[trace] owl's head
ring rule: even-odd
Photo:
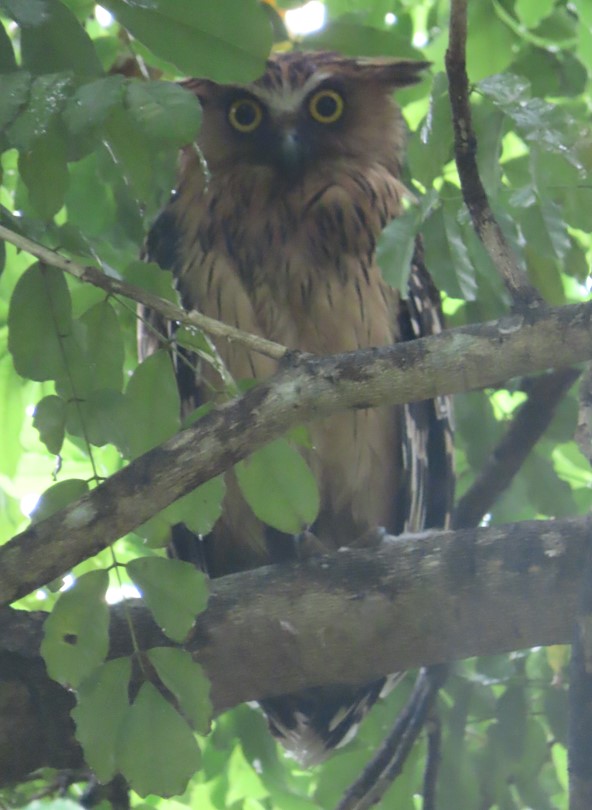
[[[347,58],[333,52],[276,54],[269,58],[265,74],[254,83],[242,85],[220,85],[209,80],[191,79],[184,85],[196,94],[203,108],[203,120],[199,143],[212,175],[248,164],[272,169],[278,181],[290,184],[330,163],[354,160],[357,164],[380,163],[394,173],[398,173],[405,131],[398,108],[392,99],[394,89],[416,83],[429,63],[391,58]]]

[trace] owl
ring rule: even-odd
[[[409,192],[401,179],[406,126],[391,94],[397,89],[417,82],[428,63],[392,58],[349,58],[333,53],[289,53],[272,55],[261,78],[251,84],[221,85],[207,79],[189,79],[182,84],[200,100],[204,118],[197,143],[182,151],[178,186],[147,238],[146,256],[173,272],[184,306],[293,349],[320,355],[388,345],[441,330],[440,299],[417,253],[406,290],[394,290],[383,278],[376,260],[376,242],[384,226],[400,214]],[[302,450],[319,486],[321,508],[314,525],[306,528],[326,551],[353,544],[379,526],[394,534],[447,524],[452,494],[449,407],[445,399],[394,407],[383,407],[339,413],[307,424],[311,446]],[[272,733],[304,764],[315,762],[352,737],[362,717],[389,683],[384,677],[362,687],[323,687],[262,701]],[[260,523],[243,499],[233,475],[229,472],[223,514],[208,537],[196,538],[180,525],[174,530],[174,553],[182,559],[195,561],[214,578],[296,556],[298,540]],[[216,348],[234,380],[268,378],[277,368],[276,361],[222,338]],[[187,411],[214,397],[221,381],[208,366],[197,379],[188,362],[176,363],[181,398]],[[143,352],[150,350],[144,335]]]

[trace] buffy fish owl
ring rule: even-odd
[[[441,331],[439,297],[417,251],[406,290],[394,290],[383,278],[376,260],[376,242],[384,226],[402,213],[403,200],[410,195],[401,178],[406,126],[392,97],[394,90],[417,82],[427,63],[392,58],[351,58],[324,52],[273,54],[262,77],[251,84],[221,85],[207,79],[189,79],[182,84],[199,99],[204,117],[197,144],[183,150],[177,189],[153,226],[147,241],[146,257],[173,271],[184,306],[300,351],[321,355],[386,345]],[[316,478],[322,502],[318,518],[308,529],[328,551],[347,546],[378,526],[393,534],[446,525],[452,492],[449,410],[446,399],[404,405],[343,412],[307,424],[311,447],[302,450]],[[361,719],[390,681],[383,678],[363,686],[328,686],[262,701],[272,733],[304,763],[313,763],[352,737]],[[175,528],[173,542],[177,556],[197,562],[213,577],[295,557],[296,540],[260,523],[243,499],[232,474],[228,474],[223,513],[210,535],[197,539],[181,526]],[[236,343],[217,339],[217,350],[234,380],[267,378],[276,371],[276,362]],[[212,396],[221,381],[208,366],[198,379],[186,362],[176,362],[179,386],[186,413]],[[145,355],[152,347],[146,333],[140,343]]]

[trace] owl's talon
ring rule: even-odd
[[[296,558],[301,562],[316,557],[325,555],[332,550],[325,544],[311,531],[305,530],[295,537]]]
[[[349,544],[349,548],[362,549],[374,549],[378,548],[382,545],[389,534],[385,528],[381,526],[378,526],[368,530],[356,538]]]

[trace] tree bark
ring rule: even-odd
[[[549,521],[533,521],[485,529],[430,533],[388,540],[376,551],[347,550],[294,565],[271,566],[212,581],[208,609],[200,615],[185,645],[205,669],[212,682],[212,699],[217,713],[243,702],[333,682],[359,684],[385,673],[477,655],[489,655],[521,648],[571,641],[578,589],[592,521],[591,517]],[[46,677],[39,654],[44,614],[5,609],[0,612],[0,742],[0,784],[21,779],[30,769],[47,765],[74,767],[82,764],[67,713],[73,697]],[[141,648],[169,644],[139,601],[130,605],[136,637]],[[110,656],[131,655],[132,647],[123,606],[112,607]]]

